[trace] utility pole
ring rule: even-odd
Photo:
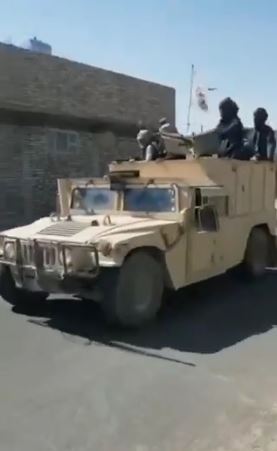
[[[188,110],[187,117],[187,133],[189,133],[191,123],[190,125],[190,122],[191,113],[192,101],[192,96],[193,92],[194,78],[195,73],[194,64],[192,64],[191,69],[190,89],[189,96]]]

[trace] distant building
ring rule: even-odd
[[[33,52],[51,55],[52,53],[52,48],[49,44],[45,43],[44,42],[39,40],[35,37],[34,38],[29,40],[27,44],[27,49]]]
[[[175,124],[175,91],[171,88],[124,75],[45,54],[27,51],[10,45],[0,44],[0,229],[21,224],[47,214],[55,208],[56,177],[98,176],[105,172],[109,161],[116,158],[125,158],[138,153],[135,139],[138,121],[143,120],[147,125],[155,127],[161,117],[166,116],[171,124]]]

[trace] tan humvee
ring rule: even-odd
[[[176,290],[187,285],[206,279],[238,266],[249,275],[261,276],[271,261],[275,247],[275,225],[276,170],[274,163],[246,162],[209,157],[190,160],[181,159],[150,162],[127,162],[110,164],[108,176],[102,179],[70,180],[58,180],[58,187],[60,209],[57,213],[28,225],[3,232],[0,237],[0,291],[2,296],[11,302],[23,302],[29,300],[45,299],[49,293],[69,293],[100,302],[108,318],[124,325],[138,325],[154,317],[159,310],[165,289]]]

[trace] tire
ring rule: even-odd
[[[102,307],[108,321],[126,327],[139,327],[151,320],[155,317],[161,306],[164,288],[164,282],[162,264],[149,253],[145,251],[138,251],[128,256],[121,268],[110,273],[109,282],[107,281]]]
[[[40,302],[45,301],[48,296],[48,293],[42,292],[33,292],[17,288],[9,268],[4,265],[0,265],[0,295],[4,300],[12,305],[23,305],[27,306],[36,302]]]
[[[259,278],[265,275],[266,269],[270,262],[270,238],[269,234],[265,229],[256,227],[252,230],[248,240],[243,263],[243,271],[248,277],[253,278]]]

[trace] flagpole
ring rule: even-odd
[[[193,87],[194,81],[194,64],[192,64],[191,69],[190,89],[189,98],[188,108],[187,121],[187,133],[189,133],[191,123],[190,125],[190,122],[191,113],[192,101]]]

